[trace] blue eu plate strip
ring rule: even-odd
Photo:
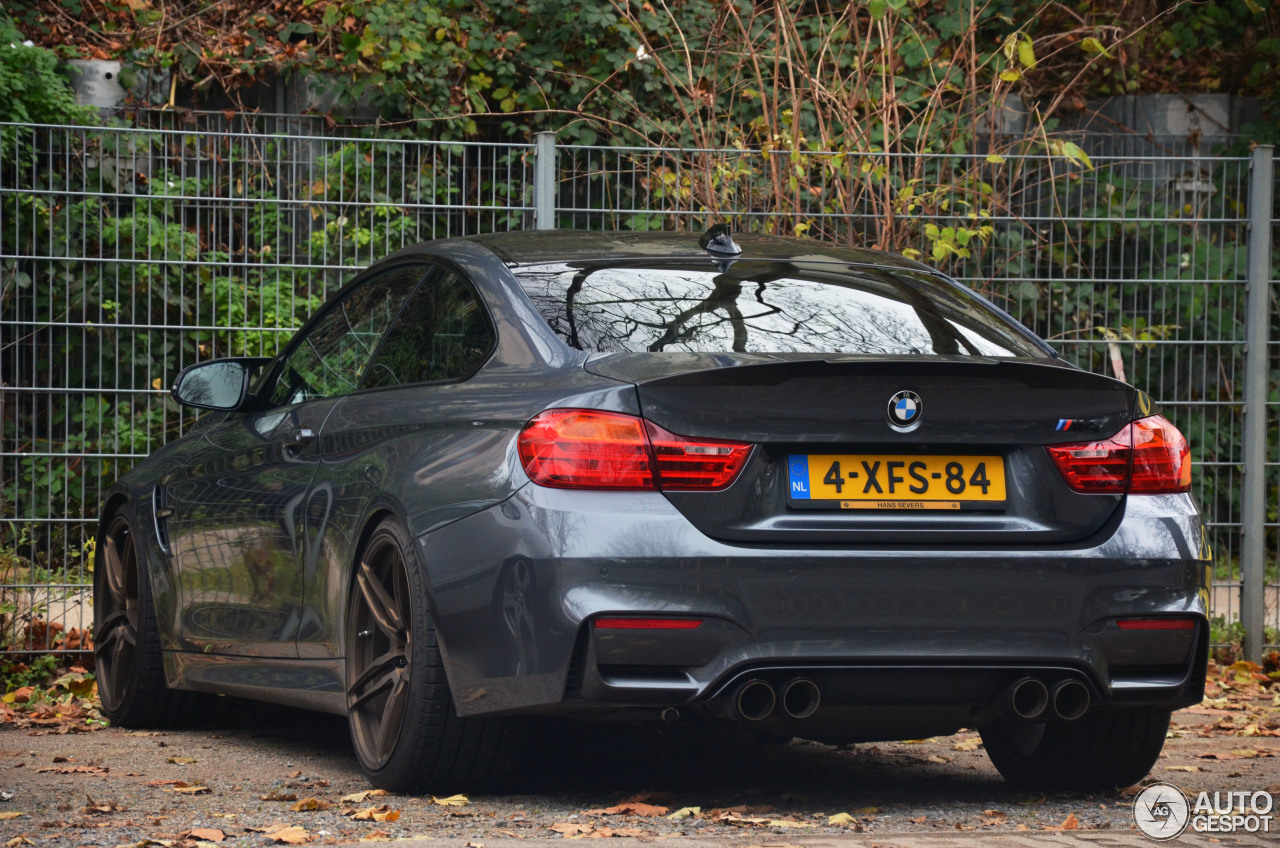
[[[811,499],[811,494],[809,488],[808,465],[808,455],[791,455],[788,460],[789,466],[790,498],[795,499]]]

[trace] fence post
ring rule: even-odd
[[[535,133],[536,146],[535,153],[534,192],[535,228],[539,230],[555,229],[556,174],[555,170],[556,148],[555,143],[556,133],[549,131]]]
[[[1243,651],[1246,659],[1260,663],[1265,642],[1265,609],[1264,596],[1267,399],[1267,355],[1271,274],[1271,223],[1274,177],[1274,146],[1260,145],[1253,149],[1249,195],[1249,222],[1247,262],[1246,353],[1243,398],[1244,402],[1241,571],[1242,575],[1241,619],[1244,631]]]

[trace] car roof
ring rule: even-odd
[[[836,246],[816,240],[747,233],[733,234],[742,249],[741,255],[732,257],[716,256],[699,247],[699,233],[563,230],[535,230],[487,234],[429,242],[394,254],[429,253],[448,255],[450,246],[463,242],[481,245],[512,267],[557,263],[707,260],[758,260],[824,262],[898,268],[938,275],[935,269],[895,254],[864,248]]]

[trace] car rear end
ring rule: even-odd
[[[610,713],[679,719],[692,714],[784,735],[837,740],[913,738],[1006,721],[1067,724],[1122,708],[1169,710],[1201,700],[1208,639],[1205,605],[1210,556],[1200,515],[1189,496],[1191,466],[1187,443],[1144,394],[1120,382],[1073,368],[997,308],[939,274],[873,253],[755,259],[749,242],[744,257],[545,262],[511,270],[562,342],[587,352],[586,372],[635,391],[610,409],[554,405],[529,421],[516,443],[529,482],[511,501],[437,533],[430,542],[478,559],[521,557],[533,574],[523,613],[535,626],[538,657],[523,680],[464,673],[454,686],[460,712]]]

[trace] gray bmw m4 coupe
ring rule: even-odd
[[[206,360],[178,374],[172,396],[208,414],[120,479],[102,503],[95,574],[96,659],[104,714],[125,727],[172,723],[196,692],[229,694],[347,715],[360,766],[377,787],[442,793],[484,784],[534,715],[716,726],[754,736],[852,742],[926,737],[977,727],[1000,774],[1022,786],[1086,789],[1131,785],[1146,775],[1162,748],[1171,711],[1201,701],[1207,657],[1206,588],[1212,562],[1201,518],[1191,496],[1188,442],[1139,389],[1076,368],[1002,310],[937,271],[895,255],[777,237],[733,235],[720,225],[704,234],[518,233],[429,242],[397,253],[359,274],[297,332],[278,357]]]

